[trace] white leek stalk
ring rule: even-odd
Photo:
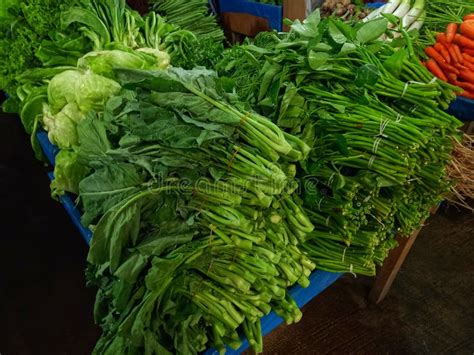
[[[420,30],[422,27],[424,23],[426,16],[426,10],[423,10],[421,14],[417,20],[408,28],[408,31],[416,30]]]
[[[398,8],[400,4],[400,0],[389,0],[384,8],[384,9],[382,12],[382,14],[390,14],[394,13],[395,10],[398,9]],[[403,1],[405,0],[401,0]]]
[[[419,18],[423,11],[425,6],[425,0],[416,0],[413,6],[409,12],[402,18],[402,24],[403,28],[407,29],[411,25]]]
[[[410,11],[411,0],[401,0],[401,2],[397,8],[393,13],[393,15],[394,15],[401,19]]]

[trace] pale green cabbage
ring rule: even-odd
[[[52,196],[59,196],[67,192],[78,194],[79,192],[79,182],[84,179],[88,171],[88,168],[78,162],[78,154],[71,150],[61,150],[55,157],[54,179],[51,184]]]

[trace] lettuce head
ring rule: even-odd
[[[55,159],[54,179],[51,183],[51,189],[53,197],[62,195],[66,192],[70,192],[78,195],[80,181],[84,179],[87,174],[89,169],[78,161],[78,153],[71,150],[60,150]]]
[[[43,115],[43,126],[48,133],[48,137],[51,143],[55,144],[62,149],[69,149],[78,144],[78,138],[75,120],[69,115],[79,114],[76,108],[70,106],[76,104],[68,104],[59,113],[53,114],[49,106],[44,104]]]
[[[69,103],[74,103],[76,98],[76,86],[81,80],[84,75],[82,71],[74,70],[66,70],[52,78],[48,86],[47,92],[49,105],[51,112],[56,113],[62,110],[65,105]]]
[[[87,71],[76,84],[75,89],[75,102],[79,108],[84,114],[91,110],[102,111],[108,99],[119,92],[121,88],[120,84],[113,80],[100,75]]]

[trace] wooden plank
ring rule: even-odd
[[[383,300],[388,293],[400,269],[403,264],[421,229],[420,227],[409,237],[397,237],[397,239],[399,246],[391,251],[388,257],[385,261],[383,265],[378,271],[374,284],[369,295],[369,300],[377,304]]]
[[[305,0],[283,0],[283,19],[287,18],[293,20],[298,19],[302,21],[306,18],[306,4]],[[289,31],[289,27],[283,24],[283,31]]]
[[[254,16],[249,14],[241,13],[226,12],[221,14],[222,20],[223,25],[225,30],[244,35],[251,37],[255,37],[258,33],[266,31],[271,31],[271,28],[267,19],[260,17]]]

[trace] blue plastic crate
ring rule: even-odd
[[[55,164],[55,157],[59,151],[59,148],[51,143],[48,138],[47,132],[43,130],[40,130],[36,135],[38,141],[45,156],[51,165],[54,166]]]
[[[242,0],[219,0],[220,12],[223,13],[227,12],[242,13],[248,14],[264,18],[268,21],[270,26],[273,30],[282,31],[283,11],[282,7],[280,6],[268,4],[264,4],[252,1]]]
[[[387,3],[385,2],[375,2],[371,3],[367,3],[364,5],[368,8],[372,9],[376,9],[380,7],[385,5]]]
[[[81,220],[81,216],[80,212],[75,203],[73,197],[69,194],[65,194],[61,196],[60,195],[59,199],[63,207],[66,211],[70,217],[74,225],[77,227],[86,243],[89,245],[92,238],[92,233],[89,229],[82,225]],[[51,181],[55,178],[53,172],[47,174]]]
[[[462,121],[474,121],[474,100],[462,97],[458,97],[455,101],[452,102],[448,110],[448,114],[449,113],[457,118]]]

